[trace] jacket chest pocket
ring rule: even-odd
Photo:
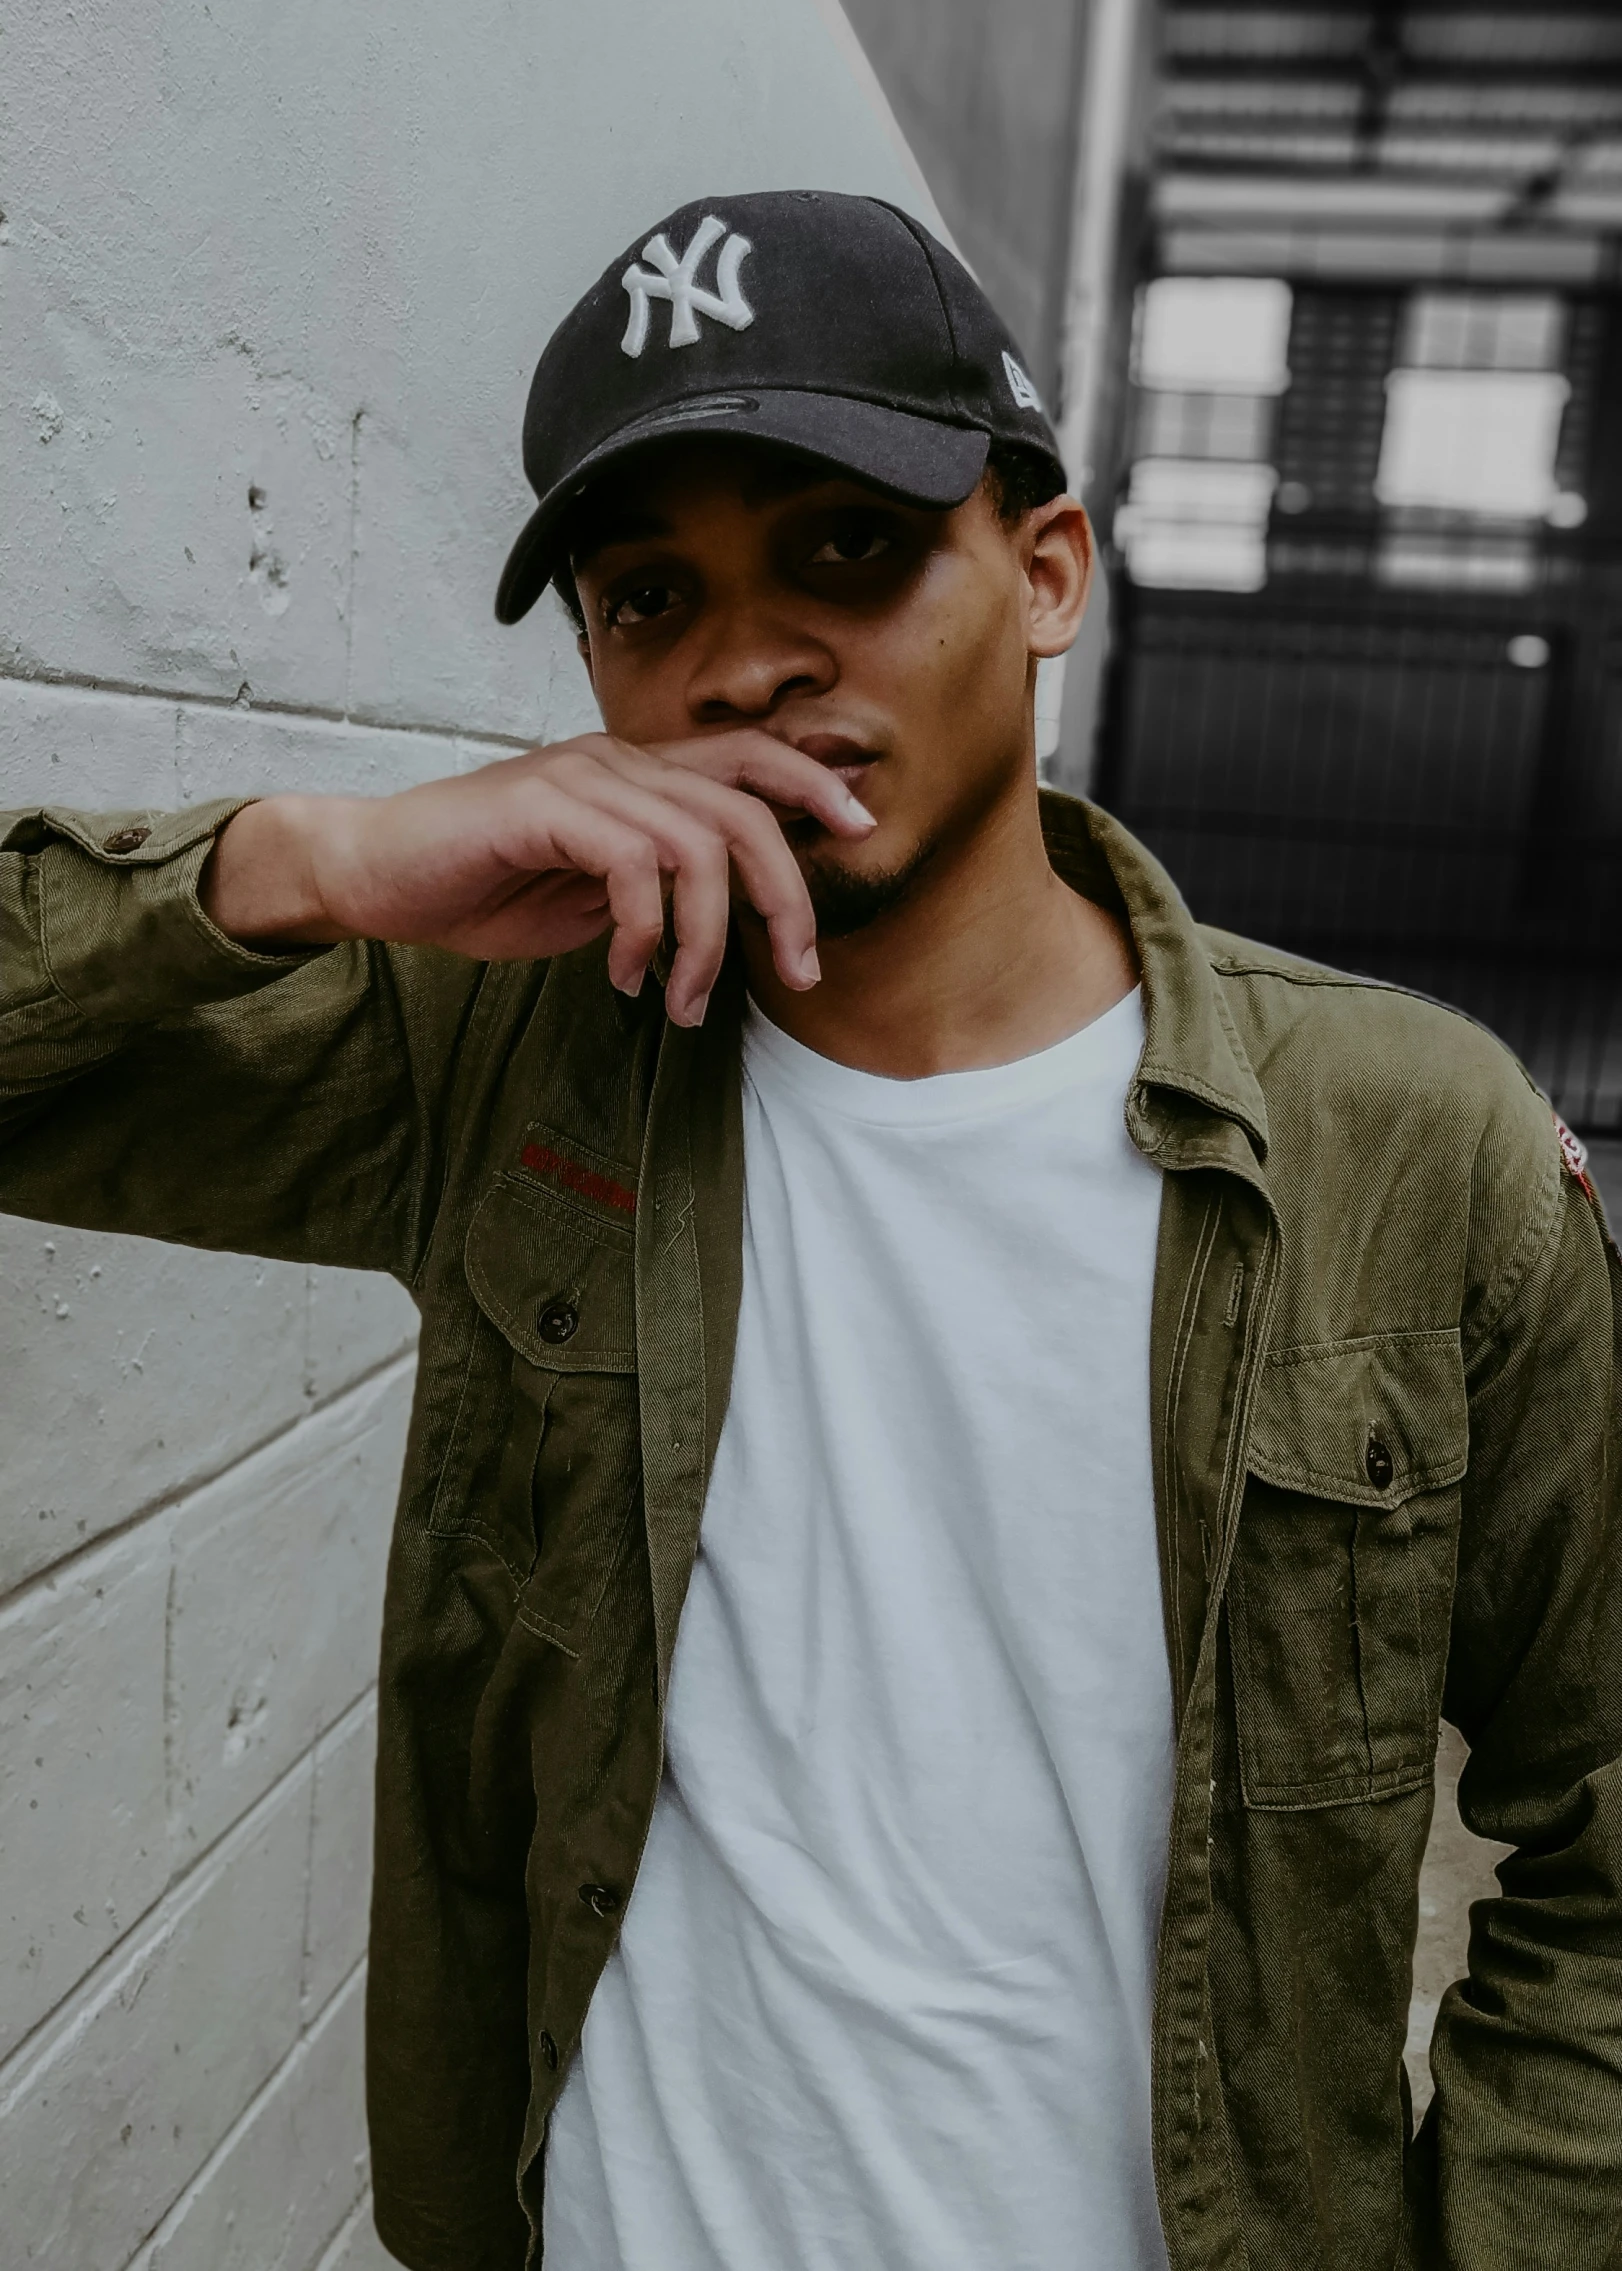
[[[1252,1421],[1249,1470],[1227,1594],[1243,1797],[1252,1808],[1296,1809],[1378,1799],[1423,1785],[1433,1770],[1455,1560],[1459,1485],[1467,1465],[1468,1419],[1458,1334],[1445,1330],[1368,1337],[1279,1351],[1265,1362]]]
[[[570,1654],[582,1646],[642,1497],[634,1322],[633,1232],[539,1188],[506,1177],[485,1196],[470,1225],[465,1248],[466,1277],[481,1315],[433,1526],[439,1532],[476,1537],[497,1554],[518,1586],[518,1619]]]

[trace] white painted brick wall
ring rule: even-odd
[[[602,12],[561,0],[369,0],[337,11],[314,0],[47,0],[7,20],[0,122],[0,804],[181,805],[223,792],[301,786],[376,793],[594,722],[570,640],[550,605],[515,633],[492,624],[494,576],[526,506],[515,441],[530,365],[549,326],[635,228],[692,194],[777,185],[870,189],[933,216],[832,0],[643,0]],[[0,1219],[0,2271],[383,2271],[366,2197],[361,2051],[377,1613],[412,1364],[410,1303],[380,1281]]]
[[[398,1474],[408,1414],[410,1377],[397,1365],[269,1445],[190,1499],[172,1520],[166,1693],[171,1847],[179,1859],[204,1851],[348,1710],[372,1680],[393,1485]]]
[[[0,2110],[0,2227],[11,2263],[110,2271],[128,2261],[299,2041],[305,1873],[309,1854],[312,1768],[307,1758],[101,1963],[8,2068]]]

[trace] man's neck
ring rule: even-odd
[[[941,847],[897,906],[850,936],[819,941],[822,981],[808,993],[792,993],[775,974],[760,925],[746,922],[742,935],[750,990],[773,1023],[818,1053],[861,1070],[902,1080],[1011,1062],[1055,1044],[1100,1016],[1128,993],[1138,978],[1129,938],[1113,917],[1066,886],[1047,861],[1034,787],[988,817],[961,848]]]

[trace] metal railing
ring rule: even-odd
[[[1519,1055],[1571,1125],[1591,1134],[1622,1135],[1622,641],[1607,631],[1603,605],[1562,606],[1559,591],[1472,596],[1383,593],[1362,582],[1277,581],[1256,595],[1124,590],[1106,718],[1100,795],[1166,862],[1200,919],[1446,1000],[1491,1027]]]

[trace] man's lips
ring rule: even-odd
[[[877,761],[878,752],[862,745],[852,737],[836,733],[815,732],[791,738],[791,745],[833,772],[852,793],[860,794],[857,785],[865,769]]]

